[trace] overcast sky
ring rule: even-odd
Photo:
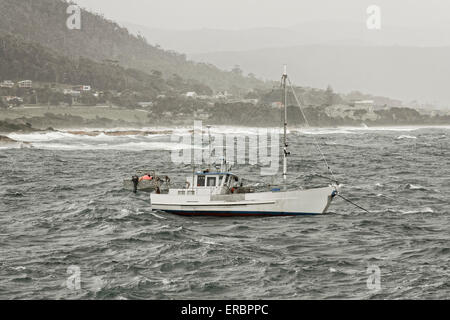
[[[429,27],[440,28],[450,28],[450,0],[317,0],[74,0],[81,6],[103,14],[108,18],[118,21],[130,22],[154,28],[175,29],[194,29],[201,28],[234,29],[261,27],[287,27],[307,21],[335,20],[364,23],[367,17],[366,8],[374,3],[382,8],[382,20],[386,25],[419,28]]]

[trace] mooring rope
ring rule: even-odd
[[[339,184],[335,177],[333,172],[317,140],[313,134],[313,140],[319,152],[320,153],[329,173],[331,176],[331,178],[327,178],[316,174],[314,174],[320,177],[328,179],[336,183],[337,184]],[[311,129],[311,127],[305,114],[303,110],[302,105],[299,100],[295,92],[292,82],[291,82],[289,76],[287,79],[288,81],[298,106],[303,117],[305,121],[306,126]],[[359,205],[343,196],[339,193],[336,195],[338,196],[347,202],[360,209],[368,213],[370,213],[368,210]]]
[[[371,213],[366,209],[364,208],[350,200],[346,198],[340,194],[337,194],[337,196],[348,202],[358,208],[368,213]]]

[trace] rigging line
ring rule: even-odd
[[[308,127],[310,128],[311,127],[305,114],[297,96],[294,89],[289,77],[287,79],[291,88],[296,101],[299,108],[307,126]],[[319,144],[314,136],[313,135],[313,139],[316,146],[324,161],[331,176],[334,181],[336,181],[336,179],[333,172],[326,159],[321,149]]]
[[[388,196],[387,196],[381,193],[377,193],[372,191],[366,190],[364,191],[372,196],[379,197],[383,197],[399,204],[406,202],[412,205],[421,205],[418,201],[414,201],[408,198],[402,197],[400,198],[402,199],[398,199]],[[339,182],[328,177],[323,176],[316,173],[311,174],[314,176],[315,176],[331,181],[339,185]]]
[[[337,194],[337,196],[348,202],[358,208],[368,213],[371,213],[368,210],[362,207],[357,204],[346,198],[340,194]]]
[[[331,181],[337,184],[338,186],[339,184],[340,183],[336,180],[329,177],[326,177],[316,173],[313,173],[313,176],[315,176]]]

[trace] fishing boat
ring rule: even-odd
[[[243,187],[240,183],[239,177],[230,171],[230,167],[224,160],[218,171],[203,170],[195,172],[186,178],[186,184],[184,188],[170,189],[164,194],[151,194],[152,209],[179,215],[192,216],[284,216],[307,215],[317,215],[326,213],[332,201],[339,194],[339,186],[337,182],[320,188],[310,189],[297,188],[292,190],[287,190],[287,159],[290,154],[288,150],[287,137],[287,78],[286,66],[282,78],[284,114],[283,172],[284,188],[276,188],[263,192],[254,192]]]

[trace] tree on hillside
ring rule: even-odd
[[[243,72],[240,66],[239,65],[235,65],[231,71],[233,73],[237,75],[242,76]]]
[[[158,70],[152,70],[151,74],[155,77],[158,78],[162,78],[162,72]]]
[[[65,14],[68,4],[72,0],[0,0],[0,30],[19,37],[25,41],[36,43],[49,49],[54,53],[71,58],[82,57],[107,65],[119,64],[123,67],[140,70],[151,76],[152,70],[159,70],[166,75],[177,73],[184,79],[192,79],[208,85],[216,90],[228,90],[230,86],[234,84],[246,89],[261,88],[267,87],[263,81],[243,76],[237,69],[237,73],[223,71],[211,64],[199,63],[187,60],[185,55],[172,51],[167,51],[155,46],[148,44],[144,37],[133,35],[125,28],[121,27],[116,23],[106,19],[101,15],[82,10],[82,29],[75,31],[64,28],[68,16]],[[38,71],[24,66],[23,70],[30,70],[29,74],[41,74],[41,78],[45,77],[49,78],[48,82],[58,82],[65,81],[64,75],[51,67]],[[26,60],[18,54],[15,69],[20,66],[20,62]],[[32,63],[46,61],[41,57],[37,57]],[[0,42],[0,47],[9,47]],[[0,70],[2,66],[2,60],[0,56]],[[33,58],[33,52],[29,55]],[[0,73],[3,77],[2,69]]]
[[[328,106],[332,106],[334,103],[334,92],[331,86],[332,85],[328,85],[326,90],[325,93],[326,105]]]

